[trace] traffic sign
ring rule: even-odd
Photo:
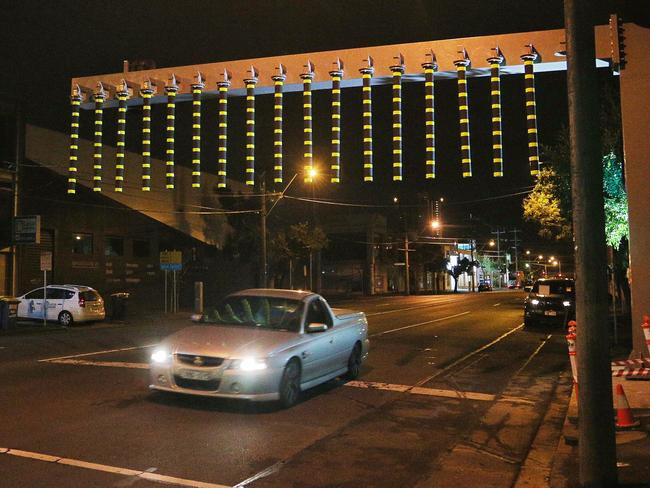
[[[48,251],[43,251],[45,252],[41,252],[40,259],[40,270],[43,271],[52,271],[52,252]]]
[[[182,270],[182,251],[160,251],[160,270],[178,271]]]
[[[13,218],[13,242],[16,244],[40,244],[40,236],[41,218],[38,214],[33,216],[18,216]]]

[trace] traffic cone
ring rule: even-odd
[[[622,384],[616,384],[616,426],[619,429],[624,429],[636,427],[640,425],[640,421],[635,421],[623,388]]]

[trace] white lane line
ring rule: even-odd
[[[434,323],[453,318],[469,314],[472,312],[466,311],[461,313],[460,313],[440,318],[432,320],[414,324],[409,325],[373,334],[368,337],[375,337],[384,335],[400,331],[429,324]]]
[[[118,362],[104,361],[90,361],[84,360],[64,359],[59,360],[52,360],[48,361],[49,363],[58,364],[80,365],[87,366],[113,367],[117,368],[138,369],[149,369],[149,365],[146,363]]]
[[[383,383],[377,382],[351,381],[344,384],[346,386],[369,389],[374,389],[404,393],[409,393],[419,395],[475,400],[486,401],[494,401],[495,395],[490,394],[430,388],[405,385]]]
[[[38,360],[38,362],[49,362],[57,360],[67,359],[74,358],[90,356],[95,355],[107,354],[111,353],[135,350],[145,348],[154,347],[158,344],[149,344],[149,345],[129,347],[109,350],[105,350],[92,352],[66,356],[61,357],[47,358]]]
[[[513,376],[514,377],[518,376],[528,365],[532,360],[539,352],[546,343],[551,339],[552,335],[550,334],[549,334],[529,357],[525,363],[521,366]]]
[[[46,454],[8,448],[0,448],[0,454],[6,454],[41,461],[98,471],[121,475],[141,478],[156,482],[198,488],[231,488],[225,485],[181,478],[153,473],[148,470],[144,471],[136,470],[89,462],[75,459],[59,457]]]
[[[437,301],[423,305],[419,305],[411,307],[396,309],[389,310],[385,311],[370,313],[366,314],[367,318],[368,317],[387,314],[399,312],[403,311],[407,311],[424,308],[428,308],[435,305],[444,304],[454,302],[458,300],[452,299],[443,300]]]
[[[501,305],[500,301],[499,303],[493,304],[493,307],[500,306]]]
[[[421,386],[425,384],[435,378],[445,373],[457,365],[479,353],[495,344],[508,336],[513,333],[523,328],[524,324],[523,323],[518,326],[508,331],[495,339],[489,343],[473,351],[460,358],[444,368],[434,374],[429,376],[418,382],[416,386]]]
[[[285,461],[280,461],[250,477],[234,486],[232,488],[243,488],[256,481],[260,479],[271,475],[279,471],[282,466],[284,465]]]

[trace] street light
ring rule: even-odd
[[[489,242],[489,246],[492,247],[496,246],[495,245],[495,241],[494,240],[490,240]]]
[[[526,255],[530,255],[531,253],[531,251],[530,250],[526,250]]]
[[[440,222],[437,220],[432,220],[430,225],[432,229],[436,230],[440,228]]]
[[[545,257],[542,255],[538,255],[538,260],[542,261],[541,260]]]

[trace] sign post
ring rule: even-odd
[[[47,314],[47,271],[52,271],[52,252],[48,251],[43,251],[45,252],[41,252],[40,259],[40,270],[44,272],[43,303],[43,325],[46,326]]]
[[[160,251],[160,269],[165,272],[165,278],[164,282],[165,290],[165,313],[168,312],[167,302],[169,294],[168,291],[168,271],[173,271],[172,284],[172,293],[169,310],[173,313],[178,312],[178,303],[176,281],[177,272],[182,270],[182,251]]]

